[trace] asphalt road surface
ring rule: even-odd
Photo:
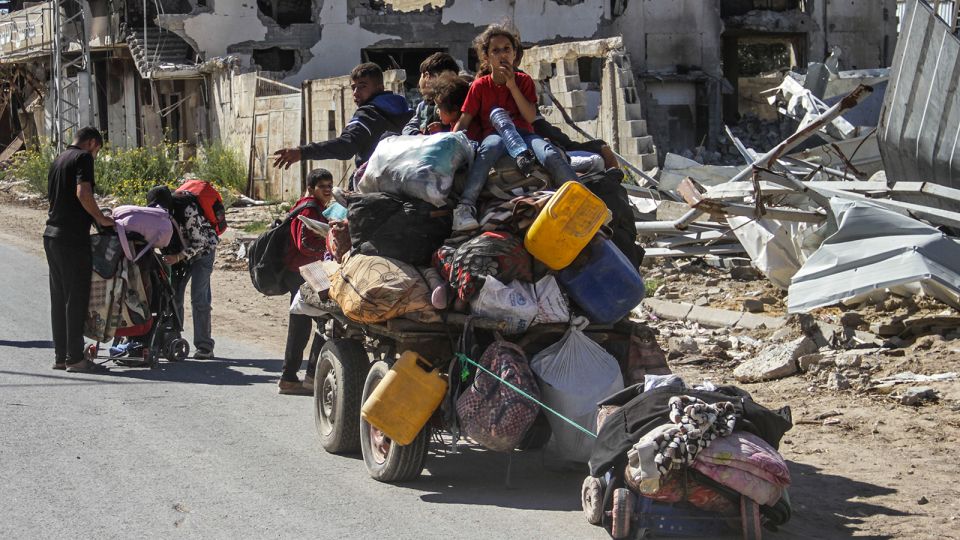
[[[360,458],[327,455],[319,445],[313,422],[311,397],[277,396],[275,383],[280,371],[282,344],[267,352],[238,341],[218,340],[216,360],[161,364],[159,369],[113,367],[107,375],[74,374],[52,370],[53,350],[50,340],[47,269],[43,258],[0,243],[0,509],[0,538],[497,538],[604,538],[604,531],[587,524],[580,510],[581,471],[559,472],[541,450],[514,454],[510,489],[506,485],[508,457],[468,447],[453,455],[432,448],[423,477],[404,485],[385,485],[370,479]]]

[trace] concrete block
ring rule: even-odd
[[[771,346],[761,351],[757,356],[746,361],[735,368],[734,375],[739,382],[757,382],[782,378],[796,373],[798,369],[797,361],[800,357],[817,352],[816,344],[810,339],[805,336],[789,343]]]
[[[622,120],[639,120],[643,118],[642,108],[640,103],[632,103],[618,102],[618,109],[623,116]]]
[[[563,92],[572,92],[581,90],[581,82],[579,76],[556,77],[550,78],[550,88],[555,94]]]
[[[688,314],[686,320],[696,322],[704,326],[714,328],[726,328],[733,327],[739,322],[742,317],[743,313],[720,309],[698,306],[694,306]]]
[[[526,66],[525,71],[535,80],[545,80],[554,77],[553,69],[549,60],[540,60],[533,62],[527,63],[527,59],[525,57],[525,64]]]
[[[585,121],[590,119],[587,114],[585,106],[581,105],[580,106],[566,107],[567,112],[573,121],[576,122]]]
[[[652,153],[642,155],[640,161],[640,168],[645,171],[650,171],[658,166],[658,157],[656,152],[656,148],[654,146]]]
[[[781,317],[773,317],[761,315],[753,313],[744,313],[737,324],[737,328],[752,329],[750,330],[763,328],[770,329],[775,329],[783,327],[786,323],[786,319]]]
[[[652,298],[646,298],[642,301],[642,305],[658,317],[667,320],[685,320],[687,316],[694,307],[690,304],[665,301]]]
[[[586,98],[584,91],[576,91],[574,92],[561,92],[555,93],[556,102],[558,103],[568,110],[579,107],[581,108],[585,108]]]
[[[563,77],[576,76],[579,80],[579,69],[576,57],[567,57],[569,58],[557,59],[556,62],[556,76]]]
[[[643,137],[648,136],[647,123],[645,120],[626,120],[621,122],[621,126],[626,134],[631,137]]]

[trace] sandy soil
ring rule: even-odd
[[[808,373],[770,382],[740,385],[752,393],[757,401],[771,407],[792,406],[795,426],[786,436],[780,449],[789,462],[794,481],[790,491],[794,509],[793,520],[775,538],[960,538],[960,451],[960,405],[948,386],[940,388],[941,400],[916,407],[901,405],[890,396],[867,393],[861,389],[829,390],[822,380],[824,374]],[[282,356],[286,327],[286,298],[264,298],[251,287],[246,271],[239,271],[227,249],[223,249],[213,276],[214,306],[214,336],[235,338],[276,352],[278,359]],[[902,349],[903,356],[866,354],[859,369],[871,376],[909,370],[919,373],[960,372],[960,342],[927,335]],[[0,200],[0,240],[42,255],[40,236],[45,215],[39,204],[27,205],[8,195]],[[725,281],[707,286],[705,281],[720,278],[704,274],[691,278],[667,272],[661,279],[668,285],[675,281],[686,289],[678,300],[691,301],[704,293],[695,287],[719,287],[731,295],[719,294],[715,307],[732,307],[742,297],[769,296],[776,299],[770,311],[776,315],[782,308],[782,294],[759,281],[744,285]],[[679,355],[670,365],[691,384],[706,379],[719,383],[735,382],[731,373],[737,362],[721,356]],[[663,348],[672,325],[659,322]],[[729,332],[702,330],[703,334],[717,340]],[[770,331],[763,331],[744,334],[770,341]]]

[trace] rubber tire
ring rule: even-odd
[[[328,453],[339,454],[356,454],[360,448],[359,431],[359,423],[363,383],[369,364],[369,359],[363,346],[360,342],[350,339],[331,339],[325,343],[320,353],[316,367],[314,387],[314,414],[315,424],[322,446]],[[335,381],[333,396],[333,414],[329,420],[324,413],[324,395],[327,377],[332,372]]]
[[[618,488],[614,493],[610,534],[615,539],[624,539],[629,538],[632,525],[634,509],[636,502],[634,494],[628,488]]]
[[[177,362],[184,361],[189,356],[190,350],[189,342],[182,338],[178,338],[171,341],[167,346],[165,356],[170,362]]]
[[[581,495],[581,502],[583,511],[588,523],[599,526],[602,522],[603,510],[604,489],[602,480],[591,476],[587,476],[582,484]]]
[[[403,446],[392,443],[383,463],[377,463],[374,457],[371,441],[370,425],[360,417],[359,433],[361,442],[361,449],[368,472],[373,479],[386,483],[399,483],[413,480],[419,477],[423,469],[428,448],[431,429],[429,424],[425,426],[411,443]],[[379,361],[372,365],[364,383],[363,392],[363,401],[370,395],[389,370],[387,362]]]

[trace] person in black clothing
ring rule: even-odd
[[[384,90],[382,70],[374,63],[365,63],[357,66],[351,72],[353,99],[358,109],[339,136],[334,139],[293,148],[284,148],[275,152],[275,167],[287,169],[293,164],[303,159],[318,160],[332,159],[345,160],[354,157],[357,168],[369,159],[381,138],[388,133],[399,134],[413,113],[409,108],[404,97]]]
[[[43,240],[48,265],[51,300],[51,322],[55,351],[54,369],[65,369],[72,372],[89,371],[100,366],[84,358],[84,324],[88,308],[92,270],[90,227],[95,223],[102,227],[112,227],[114,221],[101,212],[94,198],[94,161],[104,139],[96,128],[86,127],[78,131],[74,140],[54,161],[48,172],[48,199],[50,205]]]

